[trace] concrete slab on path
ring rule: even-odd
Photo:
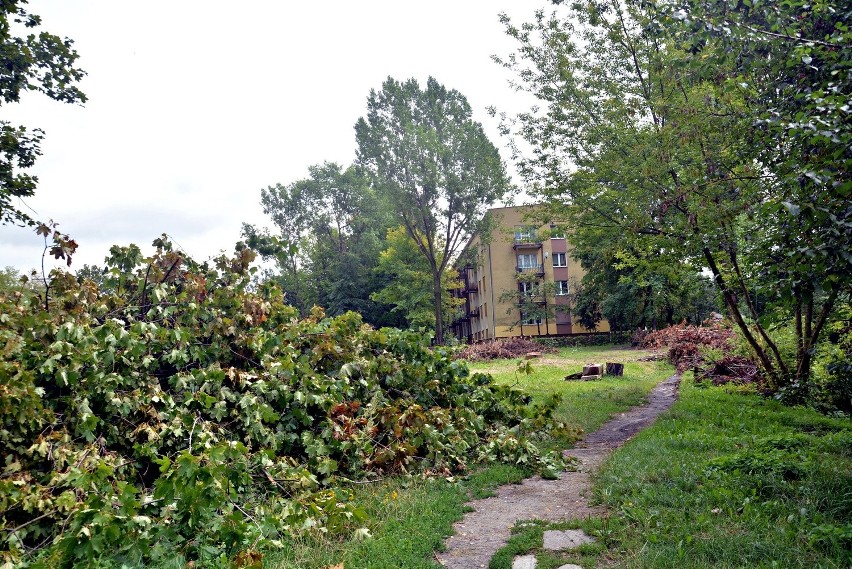
[[[586,534],[583,530],[576,529],[574,530],[548,530],[543,533],[543,548],[550,551],[558,551],[574,549],[582,545],[596,542],[594,538]]]

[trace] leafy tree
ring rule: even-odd
[[[285,273],[276,278],[287,292],[291,303],[305,312],[313,304],[322,306],[332,315],[342,314],[349,310],[359,311],[369,322],[377,322],[385,311],[369,298],[376,287],[372,280],[382,243],[383,232],[388,225],[386,208],[370,186],[367,179],[354,167],[344,169],[339,164],[327,163],[310,167],[308,177],[285,186],[278,184],[261,191],[263,208],[278,229],[277,235],[245,224],[243,230],[249,246],[255,248],[266,258],[275,258]]]
[[[528,275],[520,274],[518,278],[517,287],[502,291],[498,301],[508,305],[506,313],[518,316],[511,326],[519,326],[521,336],[524,336],[524,326],[535,326],[537,334],[541,335],[543,322],[545,333],[550,334],[550,322],[555,321],[556,311],[561,307],[552,300],[555,294],[555,283],[548,281],[539,281],[537,275],[532,274]]]
[[[78,269],[75,274],[78,282],[82,282],[88,279],[98,285],[102,284],[106,270],[96,265],[92,265],[84,264],[82,268]]]
[[[838,295],[852,276],[848,226],[849,202],[831,197],[848,191],[847,170],[820,158],[820,165],[833,171],[815,187],[806,167],[798,177],[790,174],[810,160],[805,143],[790,129],[754,128],[771,122],[774,114],[790,123],[798,120],[787,103],[770,106],[782,96],[796,96],[805,59],[793,66],[784,43],[762,42],[761,56],[739,58],[740,36],[727,34],[725,26],[684,27],[681,11],[661,9],[658,4],[609,1],[567,7],[566,15],[538,13],[535,22],[518,28],[505,18],[508,33],[521,43],[520,55],[499,61],[518,71],[521,83],[544,103],[540,110],[519,115],[517,125],[507,125],[532,145],[532,153],[521,161],[521,172],[540,195],[557,203],[559,215],[574,222],[578,244],[602,239],[650,270],[665,263],[691,265],[695,271],[710,270],[731,317],[776,387],[808,383],[810,347],[814,345]],[[795,320],[800,331],[800,349],[795,362],[787,361],[768,330],[775,323]],[[837,158],[844,134],[813,134],[824,150]],[[826,46],[835,72],[850,61],[832,52],[848,50],[848,43]],[[811,92],[834,93],[828,73],[811,86]],[[758,293],[768,302],[762,309],[757,301]],[[801,95],[798,110],[812,96]],[[696,2],[686,6],[723,6]],[[709,8],[703,14],[711,19],[715,13]],[[736,17],[736,11],[727,11],[724,17]],[[833,190],[823,192],[829,179]],[[793,29],[804,32],[805,22]]]
[[[798,401],[808,393],[812,359],[822,332],[840,300],[852,294],[852,184],[852,123],[849,119],[849,95],[852,90],[852,8],[847,4],[793,0],[781,3],[743,2],[732,5],[716,0],[692,0],[677,10],[663,3],[655,8],[662,25],[682,40],[691,55],[687,64],[706,77],[713,73],[712,64],[723,64],[733,68],[728,84],[745,90],[750,112],[744,117],[754,128],[759,161],[777,177],[779,191],[763,204],[764,216],[751,216],[741,231],[741,264],[732,256],[734,276],[728,280],[733,293],[743,296],[754,319],[759,320],[751,306],[762,295],[784,315],[792,315],[797,345],[795,362],[790,366],[779,360],[776,365],[790,380],[788,394]]]
[[[669,262],[655,263],[653,259],[636,259],[625,251],[617,249],[613,252],[606,249],[603,242],[585,243],[572,251],[587,271],[580,283],[573,287],[572,301],[574,313],[585,327],[593,328],[605,317],[612,330],[632,330],[638,328],[658,328],[685,321],[697,324],[708,318],[713,311],[723,310],[718,300],[718,294],[711,280],[686,264]]]
[[[41,25],[41,17],[25,11],[26,0],[10,0],[3,3],[0,9],[0,90],[0,104],[18,103],[22,94],[29,91],[39,92],[55,100],[66,103],[84,103],[87,96],[75,86],[85,73],[75,66],[78,55],[71,40],[42,31],[37,34],[33,31]],[[36,225],[36,220],[13,204],[13,200],[33,196],[38,181],[36,176],[26,173],[41,153],[40,146],[44,133],[39,129],[30,129],[4,120],[0,122],[0,224],[17,224]],[[16,36],[14,28],[33,30],[25,36]]]
[[[261,190],[261,201],[265,215],[269,215],[278,230],[278,234],[273,234],[264,229],[259,229],[248,224],[243,224],[243,234],[249,247],[259,252],[264,259],[274,259],[285,272],[278,281],[285,292],[289,304],[297,307],[304,313],[307,308],[304,298],[300,265],[304,263],[303,246],[307,237],[312,209],[312,197],[305,193],[302,186],[298,182],[285,186],[278,184]]]
[[[429,264],[413,239],[409,236],[405,227],[400,226],[388,230],[385,249],[381,253],[375,271],[385,278],[386,285],[371,295],[372,299],[386,305],[394,305],[392,312],[402,315],[409,327],[435,329],[435,316],[431,269]],[[453,314],[460,306],[462,300],[451,297],[449,290],[460,287],[457,271],[448,268],[442,275],[442,314]]]
[[[444,314],[442,301],[444,273],[469,236],[480,228],[485,208],[505,195],[509,187],[504,165],[497,150],[487,138],[480,124],[472,120],[471,108],[464,96],[456,90],[449,90],[430,77],[424,91],[415,79],[400,82],[388,77],[379,92],[371,91],[368,100],[368,113],[355,124],[359,164],[369,172],[378,191],[386,197],[397,217],[428,263],[431,274],[436,343],[443,343]]]
[[[304,190],[313,196],[309,246],[307,266],[311,274],[315,303],[325,308],[330,315],[339,315],[351,310],[358,312],[369,322],[378,324],[387,308],[371,300],[370,294],[376,290],[373,278],[373,271],[383,247],[384,232],[390,221],[387,209],[371,187],[368,180],[357,168],[350,166],[345,170],[337,164],[327,163],[310,168],[310,178],[305,181]]]

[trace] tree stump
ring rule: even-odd
[[[606,374],[619,377],[623,376],[624,364],[619,363],[607,362],[606,365]]]
[[[603,364],[588,364],[584,366],[581,379],[584,380],[595,380],[600,379],[603,374],[604,368]]]

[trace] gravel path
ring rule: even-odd
[[[580,441],[576,448],[565,451],[566,455],[577,457],[580,461],[577,472],[564,472],[558,480],[545,480],[537,476],[516,484],[501,486],[493,497],[473,501],[468,504],[474,509],[454,525],[454,534],[446,542],[447,551],[436,555],[440,564],[451,569],[477,569],[486,567],[494,553],[505,544],[510,536],[510,530],[518,521],[532,519],[557,521],[604,514],[603,508],[589,505],[586,496],[590,486],[590,473],[594,472],[614,449],[620,446],[639,431],[649,425],[676,401],[680,375],[674,375],[656,386],[649,395],[648,403],[620,414]]]

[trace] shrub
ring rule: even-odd
[[[533,341],[539,344],[554,348],[567,347],[596,346],[615,344],[623,344],[628,343],[632,334],[628,332],[617,332],[578,334],[567,336],[534,337]]]
[[[214,266],[198,264],[176,252],[165,239],[157,239],[155,256],[144,260],[137,247],[113,247],[101,285],[56,272],[52,276],[48,311],[41,299],[25,291],[0,292],[0,443],[4,456],[0,486],[0,562],[6,566],[70,567],[80,564],[137,564],[180,555],[201,565],[226,566],[235,560],[256,559],[259,546],[287,533],[356,529],[364,514],[348,502],[345,479],[408,472],[447,474],[465,470],[473,459],[492,457],[479,451],[516,438],[516,452],[492,455],[494,460],[509,459],[549,471],[559,466],[559,456],[541,454],[528,438],[545,422],[553,408],[528,408],[519,392],[494,385],[489,375],[473,374],[445,348],[430,349],[428,338],[412,332],[369,328],[354,312],[328,319],[319,308],[302,320],[276,287],[267,283],[251,291],[250,250],[217,259]]]

